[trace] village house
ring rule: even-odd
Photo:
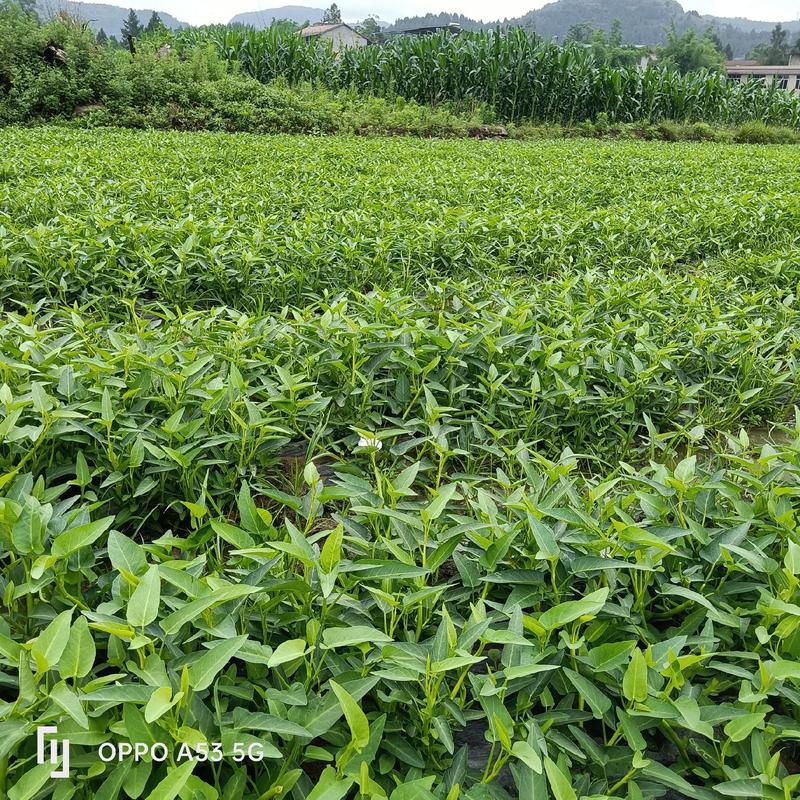
[[[333,23],[331,24],[320,24],[309,26],[299,31],[299,35],[305,39],[317,39],[331,43],[334,52],[338,52],[344,49],[365,47],[368,43],[367,39],[345,23]]]
[[[735,81],[746,82],[752,80],[768,84],[777,83],[779,88],[800,94],[800,55],[794,55],[790,57],[788,65],[760,65],[757,61],[749,60],[734,60],[725,62],[725,71],[728,77]]]

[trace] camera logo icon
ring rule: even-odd
[[[37,743],[37,764],[44,764],[48,763],[56,767],[61,762],[61,768],[50,772],[50,778],[65,778],[69,776],[70,741],[66,739],[51,738],[46,742],[47,735],[57,735],[58,729],[54,726],[39,726],[36,731]]]

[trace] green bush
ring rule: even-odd
[[[689,135],[691,139],[699,141],[714,141],[717,137],[717,133],[711,126],[706,123],[696,123],[691,126]]]
[[[337,92],[297,81],[291,86],[282,78],[266,84],[240,73],[237,59],[229,63],[203,38],[191,47],[178,47],[168,56],[158,56],[159,37],[146,37],[138,43],[135,58],[126,49],[97,45],[90,31],[63,15],[41,26],[12,4],[0,5],[0,125],[37,123],[55,119],[85,127],[110,126],[160,129],[237,131],[259,133],[315,133],[402,134],[448,138],[483,134],[483,126],[498,124],[498,112],[491,104],[462,100],[435,106],[422,105],[396,97],[377,97],[357,93],[353,88]],[[568,137],[661,139],[666,141],[727,139],[731,137],[703,123],[688,125],[667,121],[656,125],[611,123],[607,112],[599,112],[594,119],[571,126],[521,124],[508,132],[516,138]],[[790,129],[769,128],[761,123],[750,123],[737,131],[737,141],[790,143],[799,139]],[[68,56],[64,66],[47,66],[42,55],[48,41],[58,42]]]
[[[749,122],[740,126],[736,131],[734,135],[734,141],[741,143],[768,144],[783,144],[796,143],[800,142],[800,135],[788,128],[778,128],[768,126],[761,122]]]

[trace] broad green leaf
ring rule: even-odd
[[[126,782],[129,773],[133,765],[133,761],[129,760],[125,760],[120,763],[113,769],[100,786],[92,800],[116,800]]]
[[[369,744],[369,724],[366,716],[352,696],[340,685],[331,679],[330,684],[341,706],[351,732],[351,742],[357,753]]]
[[[594,683],[578,673],[568,668],[564,668],[564,673],[577,691],[579,696],[583,698],[589,705],[596,719],[601,719],[612,707],[611,700]]]
[[[543,766],[542,761],[538,752],[526,741],[515,741],[512,747],[512,754],[521,760],[531,769],[538,774],[542,774]]]
[[[115,519],[112,515],[105,518],[70,529],[56,537],[53,541],[51,549],[52,555],[61,558],[65,557],[74,552],[93,543],[108,530]]]
[[[599,672],[607,672],[628,663],[629,657],[636,643],[635,639],[626,641],[610,643],[599,645],[591,649],[585,659],[592,669]]]
[[[743,778],[714,784],[714,791],[726,797],[749,798],[758,798],[759,800],[765,797],[764,790],[764,784],[757,778]]]
[[[538,620],[541,625],[549,631],[566,625],[582,617],[594,617],[604,605],[608,596],[608,588],[602,588],[587,595],[581,600],[565,602],[555,606],[541,614]]]
[[[217,674],[221,671],[244,644],[248,637],[244,635],[219,642],[213,645],[199,658],[191,663],[189,667],[189,685],[196,691],[202,691],[210,686]]]
[[[37,554],[42,553],[44,549],[43,538],[48,515],[36,498],[30,496],[26,500],[19,517],[11,527],[11,540],[14,548],[20,555]]]
[[[193,770],[197,762],[193,759],[184,762],[175,767],[169,767],[167,775],[154,788],[147,796],[147,800],[174,800],[181,792]]]
[[[322,637],[325,648],[336,648],[357,645],[367,643],[374,645],[389,643],[393,640],[383,632],[368,626],[351,626],[338,628],[325,628]]]
[[[59,756],[59,765],[54,765],[50,763],[46,763],[34,766],[18,774],[18,778],[8,792],[8,800],[31,800],[48,782],[52,781],[50,774],[52,770],[60,769],[61,762]]]
[[[577,796],[568,777],[564,774],[555,762],[547,756],[544,757],[544,766],[549,785],[555,800],[577,800]]]
[[[273,668],[301,657],[305,654],[307,646],[306,641],[301,639],[283,641],[274,651],[268,659],[267,664],[268,668]]]
[[[421,512],[424,520],[433,521],[439,518],[444,511],[448,503],[456,496],[457,484],[450,484],[439,488],[436,495],[426,508]]]
[[[237,550],[250,548],[255,546],[255,540],[247,532],[228,523],[217,520],[211,520],[210,524],[213,531]]]
[[[209,608],[231,600],[238,599],[250,594],[263,591],[258,587],[239,584],[233,585],[218,590],[207,596],[191,601],[172,613],[163,618],[159,624],[167,635],[177,632],[185,624],[192,621]]]
[[[330,573],[339,563],[341,559],[341,552],[343,537],[343,526],[340,524],[333,530],[328,533],[324,544],[322,548],[320,559],[320,565],[324,573]]]
[[[311,792],[307,795],[306,800],[341,800],[346,796],[354,782],[352,778],[341,778],[337,777],[336,772],[332,767],[326,767],[320,776]]]
[[[157,618],[160,601],[160,575],[157,565],[151,565],[142,577],[129,598],[126,611],[126,619],[133,628],[143,628],[151,623]]]
[[[744,740],[751,734],[754,729],[759,728],[763,725],[765,717],[765,712],[755,712],[741,716],[735,717],[728,722],[724,728],[724,733],[734,742],[739,742]]]
[[[110,531],[108,539],[108,549],[109,557],[113,567],[119,571],[124,571],[135,576],[143,574],[147,569],[146,554],[142,547],[126,536],[116,531]]]
[[[624,697],[631,702],[646,702],[648,695],[648,683],[647,666],[644,654],[637,646],[632,653],[630,662],[624,674],[622,686]]]
[[[34,658],[39,672],[43,673],[54,668],[58,663],[69,640],[72,609],[59,613],[34,641],[31,647],[31,652]]]
[[[168,686],[155,689],[152,693],[144,709],[144,719],[146,723],[151,723],[158,719],[170,710],[180,698],[173,696],[172,688]]]
[[[58,662],[59,672],[62,678],[81,678],[87,675],[92,669],[96,655],[96,648],[89,627],[87,619],[80,615],[70,629],[67,642]]]
[[[52,688],[49,697],[55,703],[64,711],[83,729],[89,730],[89,722],[78,697],[73,691],[69,689],[64,681],[61,681]]]

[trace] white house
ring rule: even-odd
[[[336,23],[332,24],[322,24],[305,27],[298,34],[305,39],[313,38],[331,42],[333,51],[338,52],[343,49],[366,46],[368,43],[367,39],[345,23]]]
[[[729,78],[738,82],[756,81],[768,84],[776,83],[781,89],[800,94],[800,55],[791,55],[788,65],[759,65],[757,61],[749,60],[725,61],[725,71]]]

